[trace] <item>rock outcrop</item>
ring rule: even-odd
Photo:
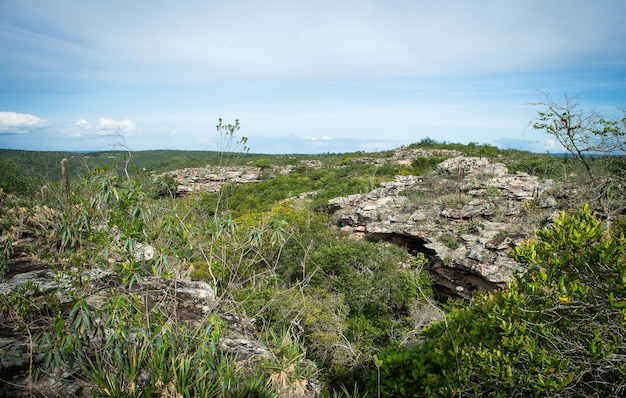
[[[252,183],[260,181],[264,178],[272,178],[277,176],[291,173],[297,167],[293,165],[281,166],[276,166],[265,168],[250,166],[240,166],[224,167],[207,165],[206,167],[200,168],[186,168],[169,172],[162,174],[173,177],[177,184],[176,195],[183,196],[191,192],[207,192],[211,193],[218,192],[225,183]]]
[[[554,183],[523,173],[509,174],[506,165],[490,162],[486,159],[457,156],[442,162],[433,173],[427,176],[397,176],[395,181],[384,183],[378,188],[368,193],[336,198],[329,201],[329,211],[335,214],[338,226],[346,233],[358,238],[363,237],[391,241],[406,247],[411,251],[424,253],[429,260],[427,266],[432,273],[437,292],[442,297],[470,297],[474,290],[491,290],[505,287],[519,273],[525,271],[510,256],[511,249],[549,219],[556,209],[556,200],[548,194]]]
[[[209,315],[216,312],[218,300],[213,289],[207,283],[198,281],[173,281],[155,277],[147,278],[133,285],[132,289],[120,293],[119,289],[112,290],[107,281],[112,272],[98,270],[88,270],[81,273],[83,281],[88,281],[89,286],[82,287],[90,292],[84,299],[92,309],[102,308],[109,299],[123,295],[140,295],[147,306],[158,308],[164,313],[169,314],[170,322],[200,325],[207,321]],[[77,373],[71,369],[64,369],[50,374],[46,374],[36,384],[30,381],[28,373],[31,366],[41,364],[43,356],[33,337],[37,327],[31,333],[25,333],[23,326],[8,314],[3,313],[2,325],[0,331],[0,396],[22,397],[47,396],[81,397],[90,395],[91,386],[75,377]],[[60,303],[69,302],[61,292],[68,287],[71,271],[45,269],[41,266],[15,274],[0,284],[0,292],[7,299],[11,293],[19,292],[35,304],[46,299],[46,295],[58,293]],[[222,352],[231,355],[241,361],[254,359],[270,358],[272,354],[255,336],[254,319],[230,313],[219,312],[217,316],[225,322],[225,328],[219,346]]]
[[[354,159],[354,161],[366,164],[371,164],[381,166],[388,164],[403,165],[408,166],[412,164],[414,160],[421,157],[426,158],[438,157],[441,158],[449,158],[463,156],[463,153],[455,150],[439,149],[415,149],[397,148],[391,157],[359,157]]]

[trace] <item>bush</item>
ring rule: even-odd
[[[522,159],[510,164],[508,167],[510,173],[522,172],[542,178],[549,178],[554,179],[561,178],[567,174],[567,168],[566,159],[552,156],[548,156],[530,155],[532,156],[527,156]]]
[[[436,157],[417,157],[412,163],[412,170],[415,175],[423,175],[428,173],[432,171],[438,164],[443,162],[446,158]]]
[[[537,239],[528,241],[515,249],[514,257],[527,266],[528,271],[503,292],[476,296],[470,305],[454,304],[449,312],[446,321],[435,324],[424,332],[424,344],[411,347],[393,347],[383,352],[370,378],[370,390],[375,393],[379,388],[382,396],[407,396],[406,391],[418,391],[423,396],[455,396],[462,395],[506,397],[547,396],[622,396],[626,391],[626,281],[626,239],[622,232],[607,229],[585,205],[582,210],[569,215],[564,213],[550,226],[536,232]]]
[[[259,159],[255,161],[254,161],[253,165],[254,167],[258,167],[262,169],[265,169],[271,167],[272,165],[271,161],[268,159]]]
[[[18,167],[15,163],[6,160],[0,159],[0,189],[6,193],[24,196],[32,195],[35,191],[35,183],[34,179],[21,174]]]
[[[155,197],[162,197],[175,198],[177,190],[177,182],[173,177],[168,175],[164,175],[157,178],[154,182],[153,188]]]

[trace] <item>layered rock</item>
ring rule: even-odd
[[[201,191],[204,192],[218,192],[224,183],[229,182],[243,183],[256,182],[260,180],[261,172],[261,168],[257,167],[214,167],[208,166],[204,168],[187,168],[166,173],[165,174],[174,178],[177,183],[177,195],[184,195],[191,192]]]
[[[207,165],[206,167],[198,168],[186,168],[165,173],[164,175],[173,177],[177,183],[177,195],[182,196],[191,192],[207,192],[211,193],[218,192],[225,183],[237,183],[237,184],[258,182],[263,178],[272,178],[279,175],[287,174],[293,171],[297,167],[292,165],[265,168],[249,166],[240,166],[224,167]]]
[[[437,292],[442,296],[470,297],[474,289],[491,290],[504,287],[524,270],[510,256],[512,248],[548,219],[556,208],[556,200],[548,194],[554,183],[549,180],[542,181],[536,177],[523,173],[509,174],[506,165],[490,162],[486,159],[457,156],[442,162],[433,173],[426,177],[410,176],[397,176],[395,181],[384,183],[378,188],[368,193],[336,198],[329,201],[329,208],[336,216],[338,225],[344,232],[352,232],[354,236],[393,241],[415,252],[424,252],[429,260],[427,266],[432,273]]]

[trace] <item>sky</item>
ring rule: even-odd
[[[528,126],[537,115],[537,102],[575,97],[582,105],[610,115],[626,107],[626,2],[622,0],[321,0],[315,1],[293,0],[166,1],[0,0],[0,149],[87,151],[127,148],[135,151],[153,149],[220,150],[220,135],[215,127],[221,117],[225,123],[241,122],[237,137],[246,136],[252,153],[334,153],[388,150],[429,138],[453,143],[476,143],[539,152],[563,152],[553,138]]]

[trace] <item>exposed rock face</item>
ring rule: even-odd
[[[465,155],[463,153],[455,150],[439,149],[432,149],[428,150],[420,149],[405,149],[401,148],[395,150],[391,160],[392,163],[399,164],[410,165],[416,158],[423,157],[430,157],[453,158]]]
[[[164,174],[172,177],[178,182],[177,191],[177,195],[182,196],[191,192],[218,192],[225,183],[251,183],[260,181],[263,177],[265,172],[265,178],[271,178],[281,175],[290,173],[297,167],[292,165],[282,166],[276,166],[266,169],[260,167],[246,166],[220,167],[207,165],[205,168],[187,168],[168,172]],[[313,167],[318,163],[308,164],[302,163],[306,166]]]
[[[362,157],[354,159],[355,161],[367,164],[382,166],[389,163],[400,165],[411,165],[416,158],[425,157],[427,158],[432,157],[451,158],[465,155],[461,152],[453,150],[441,149],[410,149],[400,148],[395,150],[391,158],[373,157]]]
[[[338,226],[356,236],[393,241],[415,252],[424,252],[430,260],[428,266],[432,272],[437,291],[442,296],[469,297],[474,290],[491,290],[504,287],[519,273],[525,271],[510,256],[511,249],[523,239],[531,236],[533,231],[548,219],[555,209],[556,201],[547,192],[553,185],[551,180],[541,181],[536,177],[521,173],[511,175],[504,164],[490,163],[487,159],[457,156],[441,163],[433,174],[426,177],[408,176],[397,176],[395,181],[381,184],[381,187],[368,193],[336,198],[329,201],[330,211],[336,214]]]
[[[187,168],[166,173],[165,174],[173,177],[178,182],[177,191],[177,195],[184,195],[190,192],[200,191],[207,192],[218,192],[225,182],[233,182],[242,183],[255,182],[260,180],[261,168],[255,167],[214,167],[208,166],[204,168]]]

